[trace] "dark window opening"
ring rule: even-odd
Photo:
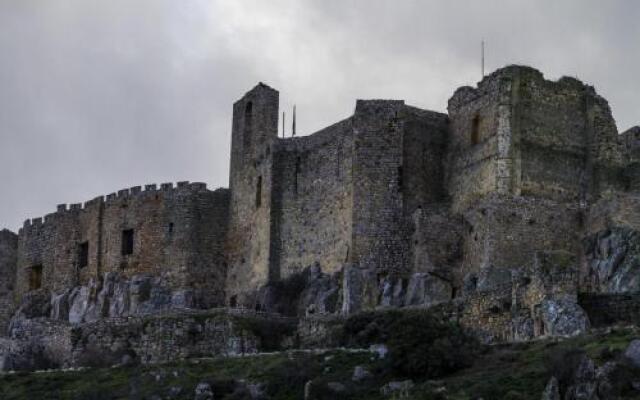
[[[299,185],[298,181],[301,168],[301,157],[297,157],[296,159],[294,175],[294,194],[298,195]]]
[[[133,229],[129,229],[127,230],[123,230],[122,233],[122,255],[129,255],[133,254],[134,244],[134,231]]]
[[[262,176],[259,176],[257,181],[256,194],[256,208],[258,208],[261,206],[262,194]]]
[[[473,118],[472,122],[471,135],[471,141],[472,145],[475,145],[479,143],[480,139],[480,117],[481,116],[477,115]]]
[[[340,145],[339,144],[336,159],[337,159],[336,166],[336,170],[335,174],[337,178],[340,178],[341,177],[341,173],[342,153],[342,146]]]
[[[169,223],[168,228],[168,233],[171,234],[173,233],[174,229],[174,223]]]
[[[248,102],[245,107],[244,120],[243,144],[245,151],[251,146],[251,141],[252,127],[253,121],[252,102]]]
[[[80,243],[78,250],[79,268],[83,268],[88,266],[89,252],[89,243],[87,242],[82,242],[84,243]]]
[[[229,305],[230,307],[235,308],[237,307],[237,295],[232,295],[230,298]]]
[[[402,192],[403,188],[403,168],[402,166],[398,166],[398,175],[397,180],[398,188],[398,192]]]
[[[42,265],[36,265],[31,267],[29,275],[29,286],[30,290],[36,290],[41,288],[42,286],[42,275],[43,269]]]

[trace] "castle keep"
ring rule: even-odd
[[[521,340],[541,335],[572,334],[599,323],[601,310],[607,310],[615,321],[636,318],[640,312],[640,201],[640,127],[619,134],[607,103],[594,89],[571,77],[547,81],[539,71],[528,67],[508,66],[487,76],[475,87],[460,87],[448,101],[448,114],[419,109],[397,100],[357,100],[353,116],[305,137],[278,138],[279,92],[261,83],[234,104],[229,189],[208,190],[204,184],[186,182],[131,188],[78,205],[60,205],[56,213],[27,221],[17,235],[7,231],[0,232],[0,323],[5,329],[14,311],[21,315],[42,315],[55,320],[75,323],[179,309],[243,308],[298,317],[345,314],[383,307],[434,307],[478,332],[488,340]]]

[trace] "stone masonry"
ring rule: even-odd
[[[353,115],[313,134],[290,138],[278,138],[279,93],[261,82],[233,105],[229,189],[208,190],[204,184],[186,182],[131,188],[81,204],[59,206],[56,213],[26,221],[17,236],[7,231],[0,232],[0,325],[5,327],[15,310],[14,321],[39,317],[76,324],[188,309],[209,309],[222,306],[307,318],[322,318],[387,307],[435,307],[479,333],[486,340],[525,340],[542,335],[569,335],[588,329],[590,318],[602,325],[602,318],[587,314],[612,308],[623,320],[637,308],[632,300],[616,307],[617,299],[635,299],[640,292],[640,130],[639,126],[619,134],[607,103],[592,87],[567,76],[553,82],[531,67],[507,66],[483,78],[476,87],[460,87],[449,100],[447,114],[415,108],[400,100],[357,100]]]

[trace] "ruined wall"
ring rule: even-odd
[[[640,318],[640,294],[604,294],[582,293],[579,298],[579,303],[585,310],[589,316],[591,322],[594,327],[604,327],[619,324],[636,324]]]
[[[58,206],[58,212],[25,223],[19,234],[19,251],[17,281],[19,295],[38,287],[55,292],[60,292],[73,286],[86,285],[91,278],[100,279],[103,273],[113,271],[128,277],[138,274],[150,274],[164,277],[173,288],[194,288],[197,305],[206,307],[221,303],[225,277],[223,242],[226,232],[228,209],[228,190],[208,191],[205,184],[182,182],[176,187],[164,183],[160,189],[148,184],[143,192],[140,187],[123,190],[103,198],[98,198],[84,204],[74,204],[68,210],[65,205]],[[131,249],[125,249],[125,231],[131,232]],[[39,268],[42,278],[37,277]]]
[[[606,100],[597,95],[594,89],[573,78],[566,77],[554,82],[544,79],[540,72],[530,68],[519,68],[513,78],[517,89],[514,93],[515,114],[514,125],[520,142],[519,146],[522,157],[522,193],[561,200],[584,200],[593,198],[603,191],[623,186],[619,174],[621,158],[617,144],[617,130]]]
[[[404,101],[370,100],[358,100],[354,117],[354,131],[355,137],[353,171],[353,254],[352,259],[362,267],[383,274],[405,273],[407,266],[408,233],[403,218],[403,212],[400,174],[402,173],[402,124],[399,117],[404,107]]]
[[[14,293],[16,273],[17,259],[18,238],[16,234],[8,230],[0,230],[0,336],[4,335],[8,325],[9,320],[14,310]]]
[[[463,87],[457,90],[449,101],[448,108],[450,121],[448,151],[448,168],[447,172],[448,190],[454,210],[461,210],[479,198],[489,193],[518,194],[519,158],[516,146],[512,146],[512,81],[508,73],[500,70],[481,81],[477,88]]]
[[[486,77],[478,84],[478,88],[464,87],[457,90],[449,101],[450,131],[448,184],[455,211],[463,209],[475,199],[489,193],[537,196],[563,201],[590,200],[607,191],[620,190],[624,187],[623,170],[623,157],[617,137],[617,130],[607,102],[590,87],[575,79],[565,77],[557,81],[546,80],[540,72],[532,68],[520,66],[507,66]]]
[[[410,239],[410,249],[412,272],[432,272],[449,282],[453,281],[454,271],[459,269],[463,254],[464,222],[463,217],[449,213],[447,204],[439,204],[421,208],[414,211],[411,217],[412,221],[412,231]]]
[[[403,134],[402,141],[402,174],[399,176],[402,196],[404,215],[411,216],[417,209],[422,208],[435,204],[441,204],[448,200],[445,182],[445,172],[446,151],[448,136],[448,118],[446,114],[423,110],[413,107],[407,106],[402,109],[401,117]]]
[[[90,367],[107,367],[120,364],[126,360],[148,364],[167,362],[194,357],[234,356],[281,349],[282,343],[291,343],[290,337],[295,329],[295,321],[275,315],[227,310],[191,310],[178,313],[172,312],[153,316],[103,319],[78,325],[43,318],[14,320],[10,338],[0,341],[0,356],[3,370],[31,370],[51,368]]]
[[[465,224],[462,267],[455,276],[456,285],[464,285],[462,281],[470,274],[478,274],[482,269],[490,267],[502,268],[519,268],[530,266],[536,253],[542,251],[564,251],[577,257],[581,254],[581,235],[580,230],[582,213],[578,205],[559,203],[552,200],[536,199],[524,197],[508,198],[490,197],[471,208],[464,214]]]
[[[627,191],[636,192],[640,190],[640,126],[635,126],[620,134],[618,138],[618,146],[624,162],[623,180]]]
[[[252,305],[256,301],[250,297],[252,291],[272,280],[277,280],[279,270],[271,258],[272,232],[272,182],[273,142],[277,139],[279,96],[278,92],[261,83],[234,104],[231,149],[230,181],[231,200],[229,230],[225,248],[228,261],[227,298],[230,303]]]
[[[278,234],[274,237],[273,256],[274,260],[280,267],[280,277],[285,278],[317,262],[325,273],[332,273],[340,269],[350,256],[352,232],[352,196],[353,136],[352,119],[349,118],[306,137],[294,138],[278,141],[274,157],[273,207],[277,212],[274,223]]]

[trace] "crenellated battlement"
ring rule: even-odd
[[[207,183],[199,182],[180,181],[175,184],[173,183],[149,184],[142,186],[135,186],[119,190],[115,192],[102,196],[96,197],[83,203],[61,204],[57,205],[56,211],[52,213],[47,214],[43,217],[37,217],[25,220],[22,227],[19,232],[20,233],[25,229],[38,229],[47,224],[55,222],[59,218],[63,216],[72,215],[91,210],[102,205],[106,207],[117,205],[121,205],[123,201],[134,201],[138,199],[143,199],[149,196],[155,196],[161,194],[181,195],[206,191],[214,193],[207,188]]]
[[[55,212],[25,221],[16,242],[16,299],[39,288],[58,294],[78,285],[89,287],[107,274],[134,279],[141,289],[140,278],[159,279],[179,295],[171,303],[206,308],[223,304],[287,313],[340,312],[348,313],[385,306],[424,305],[455,299],[462,323],[493,334],[497,338],[530,338],[545,332],[539,309],[574,304],[582,281],[590,283],[598,276],[584,256],[585,232],[601,232],[590,253],[597,264],[617,253],[604,245],[636,249],[637,232],[610,237],[617,224],[640,226],[636,203],[640,202],[640,130],[637,126],[619,136],[607,102],[591,86],[571,77],[550,80],[534,68],[511,65],[485,76],[477,85],[458,88],[449,100],[447,114],[409,106],[402,100],[358,100],[351,116],[308,135],[279,139],[279,93],[260,83],[233,105],[228,189],[209,190],[204,183],[177,182],[132,186],[80,203],[58,205]],[[299,278],[310,284],[297,303],[280,304],[279,283]]]

